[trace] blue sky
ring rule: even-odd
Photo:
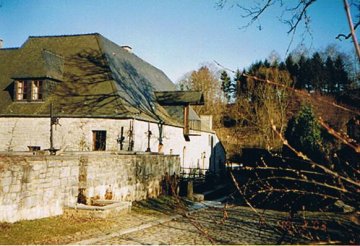
[[[264,16],[260,23],[256,23],[245,30],[238,29],[247,22],[241,18],[239,9],[228,5],[223,9],[217,9],[215,0],[96,0],[0,0],[0,36],[4,41],[4,47],[17,47],[22,45],[29,36],[93,33],[97,32],[120,45],[131,45],[135,54],[165,72],[173,82],[177,81],[186,73],[197,68],[205,63],[216,61],[232,69],[248,67],[252,62],[266,58],[275,49],[283,58],[291,38],[287,33],[287,27],[279,22],[277,18],[280,14],[277,8],[273,9]],[[348,27],[343,9],[342,0],[318,0],[310,9],[312,33],[314,39],[306,38],[305,45],[315,50],[325,48],[328,44],[335,43],[344,51],[351,52],[353,47],[350,41],[337,41],[335,38],[338,33],[348,33]],[[301,41],[297,35],[294,41],[293,48]],[[237,0],[245,3],[254,2],[251,0]],[[296,0],[287,0],[294,4]],[[261,30],[257,27],[261,25]]]

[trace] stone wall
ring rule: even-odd
[[[107,190],[111,192],[114,200],[125,201],[132,201],[145,199],[149,197],[155,197],[159,195],[161,186],[161,182],[165,173],[172,174],[174,173],[179,174],[180,170],[180,161],[178,156],[172,155],[143,154],[133,155],[98,155],[97,156],[102,158],[95,158],[92,156],[82,157],[82,162],[85,167],[87,180],[83,182],[83,186],[80,188],[85,188],[85,195],[88,197],[97,197],[103,200]]]
[[[34,219],[62,214],[64,204],[75,201],[78,190],[78,160],[75,158],[32,156],[0,156],[0,221],[14,222],[23,219]]]
[[[92,152],[85,155],[76,153],[59,156],[29,156],[13,154],[13,155],[0,155],[0,221],[13,222],[20,220],[35,219],[63,214],[63,207],[76,204],[80,188],[84,189],[86,197],[104,198],[106,190],[111,191],[113,200],[135,201],[159,195],[162,176],[166,173],[179,173],[180,165],[179,156],[170,155],[137,155],[133,154],[123,155],[115,155],[107,152],[99,153]]]

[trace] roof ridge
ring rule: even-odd
[[[87,36],[101,36],[101,34],[96,32],[95,33],[91,33],[77,34],[71,34],[55,35],[48,35],[32,36],[27,37],[29,38],[41,38],[58,37],[70,37]]]

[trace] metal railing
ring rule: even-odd
[[[196,180],[200,181],[204,181],[205,179],[206,174],[208,171],[208,169],[194,168],[187,168],[181,167],[180,170],[180,178],[185,179]]]

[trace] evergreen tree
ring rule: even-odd
[[[298,75],[299,77],[299,68],[298,64],[295,63],[291,54],[286,58],[285,64],[286,66],[286,68],[290,74],[292,79],[296,86]]]
[[[337,57],[334,63],[335,75],[334,80],[335,78],[335,82],[336,92],[338,92],[342,91],[346,89],[350,82],[348,78],[348,75],[345,69],[344,62],[341,56],[337,56]]]
[[[332,94],[333,93],[335,92],[335,86],[334,79],[336,75],[333,61],[330,56],[328,56],[325,63],[325,76],[326,86],[327,92]]]
[[[323,140],[321,134],[321,128],[316,119],[315,115],[311,106],[309,105],[303,105],[297,115],[289,120],[287,128],[285,132],[285,137],[291,146],[305,154],[313,160],[315,161],[319,161],[323,159],[323,155],[320,144],[321,144]]]
[[[263,63],[263,66],[267,68],[270,68],[271,64],[270,63],[266,58]]]
[[[313,90],[322,92],[322,90],[324,86],[324,78],[325,80],[324,71],[324,64],[319,53],[317,52],[315,52],[312,57],[310,61],[310,74],[311,78],[310,79],[311,83],[311,87]]]
[[[234,97],[235,90],[235,86],[233,82],[229,76],[228,75],[226,71],[223,71],[221,74],[220,78],[221,82],[221,88],[224,93],[225,96],[228,102],[231,102]]]
[[[286,65],[283,61],[281,62],[280,62],[278,67],[279,69],[280,70],[285,71],[283,70],[287,70]]]
[[[236,86],[236,99],[240,97],[241,95],[246,93],[247,87],[247,82],[246,77],[242,74],[246,74],[246,70],[244,68],[243,72],[240,72],[239,68],[238,70],[237,68],[234,79]]]
[[[298,89],[304,89],[311,90],[310,85],[310,64],[309,59],[308,59],[303,55],[301,55],[298,64],[299,69],[298,72],[298,77],[295,86]]]

